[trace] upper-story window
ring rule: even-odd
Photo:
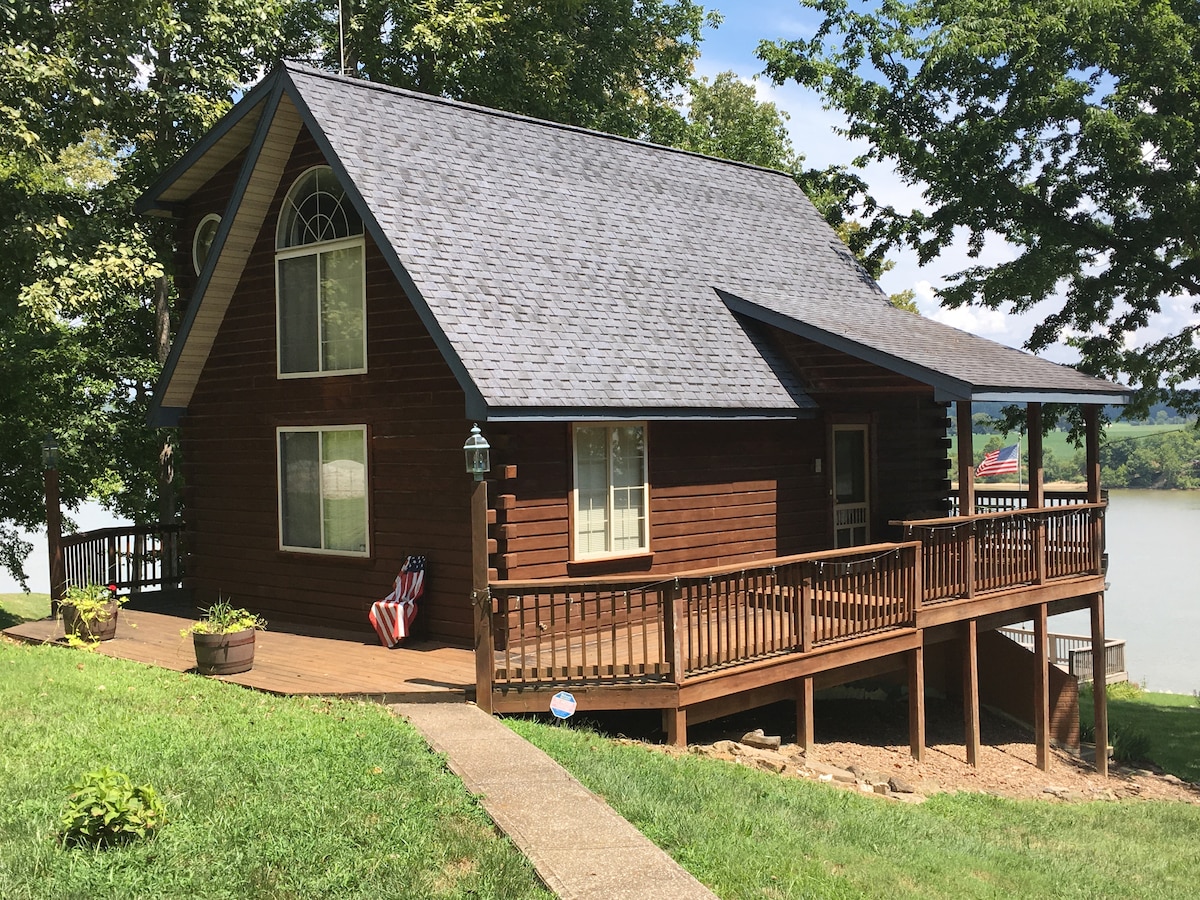
[[[283,377],[357,373],[366,371],[364,242],[362,222],[331,169],[323,166],[308,170],[296,181],[284,201],[277,229],[277,322],[278,374]]]

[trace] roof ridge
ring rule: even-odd
[[[508,111],[486,106],[336,73],[294,60],[281,60],[280,66],[290,72],[296,72],[364,89],[370,89],[401,96],[414,100],[442,105],[482,114],[619,142],[655,151],[662,151],[783,177],[794,183],[792,176],[783,170],[710,155],[650,141]]]

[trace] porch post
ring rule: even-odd
[[[1037,509],[1045,506],[1044,476],[1043,425],[1042,407],[1040,403],[1030,402],[1027,406],[1027,418],[1029,473],[1027,508]],[[1045,584],[1047,576],[1046,524],[1035,517],[1032,522],[1035,566],[1037,584]]]
[[[488,578],[487,481],[478,480],[473,482],[471,501],[471,523],[472,595],[475,627],[476,705],[489,715],[493,712],[492,691],[495,662],[491,605]]]
[[[804,754],[808,755],[812,752],[814,744],[814,678],[810,675],[797,679],[795,683],[796,691],[796,709],[797,733],[796,742]]]
[[[1085,424],[1086,452],[1087,498],[1089,503],[1099,503],[1101,499],[1100,464],[1099,459],[1099,418],[1100,406],[1093,404],[1087,404],[1083,409]]]
[[[1034,619],[1036,667],[1034,701],[1034,717],[1037,764],[1040,769],[1048,771],[1050,759],[1049,734],[1049,670],[1047,604],[1041,602],[1036,608]]]
[[[1094,720],[1095,730],[1095,766],[1099,775],[1108,777],[1108,760],[1107,673],[1106,644],[1104,612],[1104,593],[1100,592],[1093,595],[1090,608],[1091,622]]]
[[[1044,468],[1042,403],[1029,402],[1027,406],[1028,457],[1029,461],[1028,508],[1041,508],[1044,504]]]
[[[967,516],[975,514],[972,414],[972,405],[970,401],[956,401],[958,448],[959,515]]]
[[[913,758],[920,763],[925,759],[925,678],[923,654],[923,635],[922,644],[909,652],[908,668],[910,747]]]
[[[966,630],[964,644],[963,669],[963,702],[966,739],[966,760],[969,765],[977,767],[980,746],[979,695],[977,642],[978,624],[976,619],[972,618],[965,622]]]

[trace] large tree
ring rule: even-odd
[[[552,3],[529,0],[342,0],[338,18],[338,6],[296,5],[295,14],[307,18],[306,27],[323,36],[319,57],[323,65],[377,81],[551,120],[630,136],[656,139],[677,126],[679,104],[699,53],[702,26],[720,21],[692,0],[566,0]]]
[[[0,563],[21,580],[28,548],[18,530],[36,528],[42,519],[40,445],[45,434],[55,432],[61,445],[60,484],[68,508],[91,496],[134,521],[149,521],[162,513],[160,501],[171,498],[170,437],[144,427],[149,396],[167,349],[174,297],[169,268],[174,240],[170,224],[134,218],[131,203],[150,181],[228,109],[233,93],[251,81],[290,43],[283,29],[282,3],[249,0],[196,0],[189,2],[23,0],[0,7],[0,210],[5,222],[0,245],[0,407],[5,418],[0,443]]]
[[[863,160],[889,161],[906,181],[922,188],[929,208],[908,212],[877,210],[869,229],[877,249],[905,242],[929,263],[963,234],[976,257],[991,241],[1008,241],[1015,258],[993,265],[977,264],[950,276],[940,299],[951,308],[970,302],[1021,313],[1046,300],[1052,309],[1034,330],[1027,346],[1037,352],[1064,337],[1079,350],[1082,370],[1126,381],[1138,389],[1135,413],[1162,399],[1181,410],[1200,410],[1200,301],[1200,5],[1192,0],[890,0],[862,5],[843,0],[800,0],[825,16],[812,39],[759,45],[770,76],[811,87],[848,118],[847,134],[868,144]]]

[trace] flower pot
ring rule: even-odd
[[[89,622],[84,619],[77,608],[72,604],[63,601],[60,608],[65,635],[75,635],[84,640],[91,641],[107,641],[115,637],[119,604],[115,599],[103,608],[102,614]]]
[[[198,673],[208,675],[224,675],[240,673],[250,670],[253,665],[255,646],[255,629],[248,629],[243,631],[226,634],[208,634],[192,632]]]

